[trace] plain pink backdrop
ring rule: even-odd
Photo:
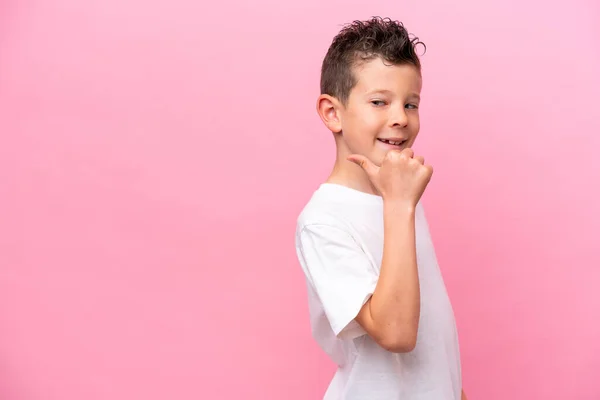
[[[600,7],[597,1],[546,2],[458,0],[382,1],[229,1],[3,0],[0,7],[0,397],[5,400],[320,399],[335,368],[310,338],[305,288],[293,245],[295,218],[314,189],[326,176],[333,161],[333,140],[315,114],[320,62],[333,36],[345,22],[381,14],[401,20],[426,43],[421,135],[417,148],[437,170],[424,199],[439,258],[456,313],[461,340],[465,387],[470,399],[600,399],[600,200],[600,163],[597,156],[600,145]]]

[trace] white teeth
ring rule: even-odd
[[[404,142],[402,141],[392,141],[384,139],[379,139],[382,141],[386,143],[388,143],[394,145],[400,145]]]

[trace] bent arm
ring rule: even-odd
[[[403,203],[384,202],[384,241],[382,263],[379,278],[372,296],[364,305],[355,319],[371,337],[381,346],[389,351],[397,353],[412,351],[416,345],[420,308],[420,291],[416,255],[415,220],[415,209]]]

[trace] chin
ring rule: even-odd
[[[375,165],[380,167],[382,165],[383,161],[384,160],[387,153],[388,152],[386,152],[382,154],[378,152],[378,153],[368,157]]]

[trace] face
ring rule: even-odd
[[[345,106],[340,104],[337,108],[340,131],[336,138],[343,151],[349,154],[361,154],[368,158],[377,165],[381,165],[386,153],[393,149],[400,150],[412,146],[420,130],[419,111],[420,94],[422,85],[421,76],[417,68],[411,65],[392,65],[386,64],[379,58],[377,58],[356,67],[353,72],[358,81],[350,94]]]

